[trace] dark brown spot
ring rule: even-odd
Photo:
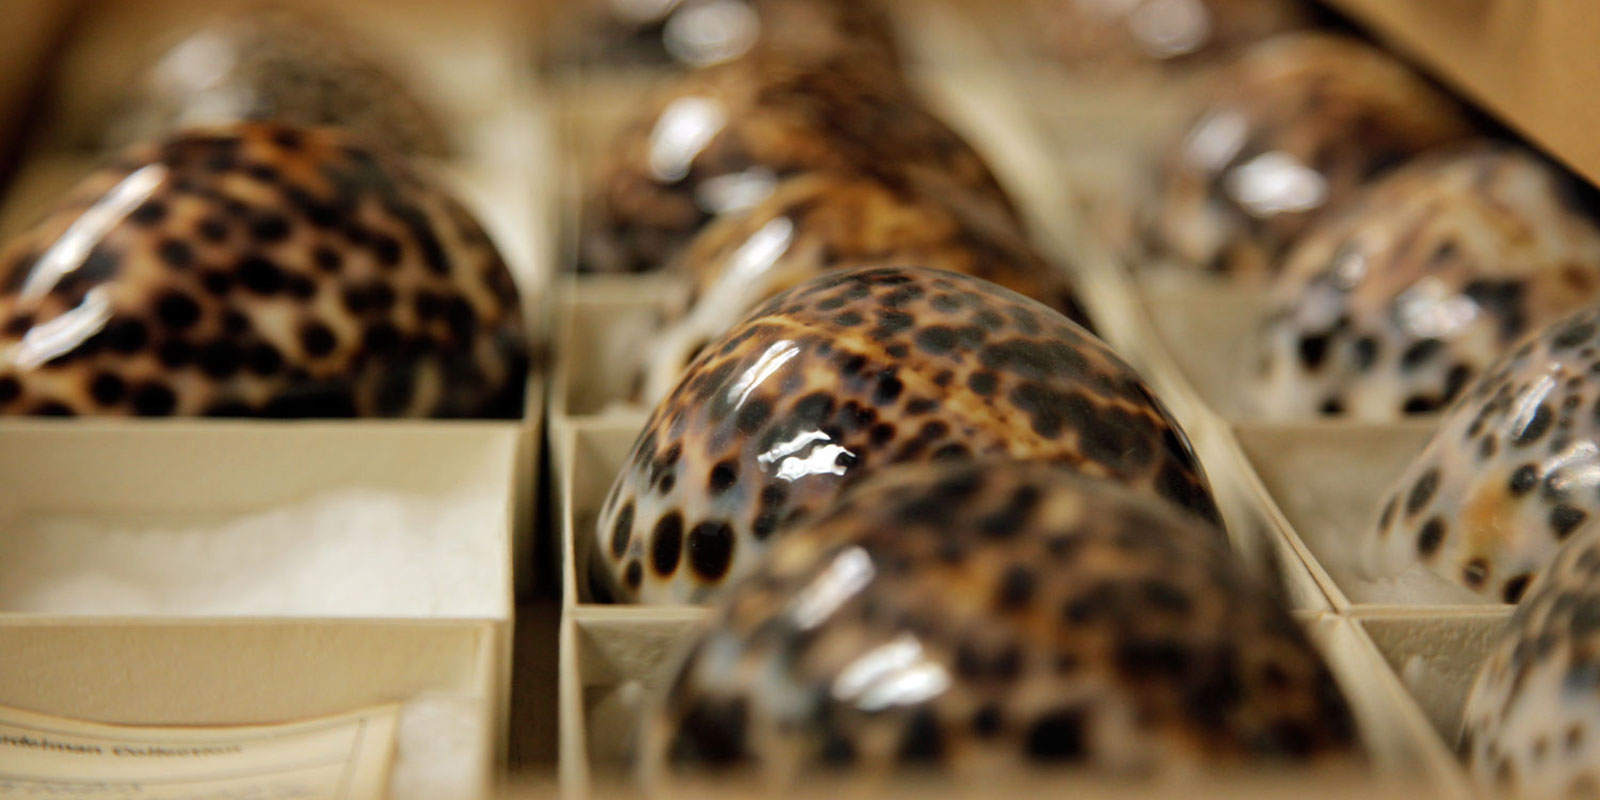
[[[120,377],[112,373],[100,373],[93,378],[90,383],[90,393],[96,403],[102,406],[113,406],[122,401],[126,395],[126,384]]]
[[[1003,610],[1019,610],[1025,608],[1032,601],[1036,588],[1036,578],[1031,569],[1024,565],[1014,565],[1006,571],[1000,582],[996,600],[997,605]]]
[[[161,295],[156,304],[156,312],[163,325],[173,330],[181,331],[191,327],[200,319],[201,307],[197,302],[186,294],[176,290],[169,290]]]
[[[321,271],[330,273],[338,271],[342,265],[342,256],[335,250],[326,246],[318,246],[313,253],[313,261]]]
[[[300,330],[300,342],[308,355],[319,358],[326,356],[333,352],[337,344],[337,340],[334,334],[326,325],[313,320],[303,324]]]
[[[610,545],[613,556],[620,559],[626,552],[631,538],[634,519],[634,507],[631,502],[624,505],[619,512],[613,528]]]
[[[1446,534],[1446,526],[1442,519],[1435,517],[1427,521],[1423,526],[1418,535],[1418,550],[1423,559],[1429,559],[1437,552]]]
[[[1408,495],[1406,503],[1406,511],[1409,516],[1419,513],[1432,498],[1438,487],[1440,480],[1440,473],[1437,467],[1429,469],[1416,481]]]
[[[264,244],[276,244],[287,239],[290,232],[290,226],[287,220],[280,214],[269,212],[257,216],[250,224],[250,233],[253,238]]]
[[[967,385],[970,390],[981,396],[990,396],[997,390],[998,378],[994,373],[985,371],[973,372],[968,378]]]
[[[1517,604],[1524,594],[1531,579],[1529,574],[1524,573],[1513,577],[1506,581],[1503,590],[1503,596],[1506,603],[1511,604]]]
[[[651,544],[651,557],[652,567],[656,574],[664,578],[669,577],[675,572],[680,561],[683,542],[683,516],[674,510],[662,516],[653,529]]]
[[[1549,516],[1549,524],[1558,539],[1566,539],[1586,520],[1588,515],[1585,511],[1566,504],[1561,504],[1552,509]]]
[[[738,479],[738,466],[736,462],[730,459],[717,463],[711,470],[708,483],[709,492],[713,496],[721,495],[736,484]]]
[[[172,390],[160,383],[151,382],[140,385],[133,393],[131,399],[135,413],[141,416],[166,416],[172,414],[176,406],[177,399]]]
[[[1536,466],[1532,464],[1523,464],[1515,469],[1510,478],[1508,488],[1512,496],[1520,496],[1529,492],[1539,484],[1539,474]]]
[[[1417,368],[1435,356],[1443,350],[1444,345],[1442,341],[1432,338],[1424,338],[1409,346],[1403,353],[1401,359],[1401,365],[1404,370],[1411,370]]]
[[[165,239],[158,245],[158,253],[161,259],[168,265],[176,269],[186,269],[194,263],[194,255],[192,250],[186,242],[176,239]]]
[[[1079,762],[1087,756],[1087,740],[1085,729],[1088,721],[1086,712],[1078,707],[1052,711],[1041,715],[1030,728],[1027,734],[1025,746],[1028,756],[1033,760],[1047,762]]]
[[[1525,446],[1537,442],[1550,428],[1554,420],[1554,415],[1548,405],[1541,403],[1536,409],[1533,416],[1514,437],[1512,441],[1517,446]]]
[[[284,276],[282,271],[275,263],[261,256],[251,255],[240,260],[236,270],[239,282],[249,290],[258,294],[271,295],[281,290],[284,283]]]
[[[690,566],[700,579],[707,582],[720,581],[727,573],[731,565],[735,541],[733,530],[725,521],[706,521],[695,526],[688,535],[688,550]]]

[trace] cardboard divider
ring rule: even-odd
[[[1303,548],[1334,604],[1343,611],[1370,605],[1407,605],[1427,607],[1490,606],[1497,604],[1444,580],[1419,564],[1395,576],[1367,575],[1360,565],[1360,547],[1372,536],[1381,504],[1393,494],[1399,475],[1424,445],[1434,426],[1427,420],[1393,425],[1362,425],[1336,422],[1295,425],[1239,425],[1233,431],[1262,488],[1261,503],[1274,506],[1282,535]]]
[[[1372,607],[1358,610],[1355,618],[1391,668],[1399,677],[1444,742],[1453,748],[1459,734],[1463,706],[1479,669],[1493,644],[1505,628],[1512,612],[1510,607],[1491,606],[1477,609],[1425,610],[1403,607]]]
[[[461,797],[484,796],[502,756],[506,719],[512,611],[511,551],[514,526],[526,525],[533,465],[525,456],[526,435],[518,423],[172,423],[130,424],[70,420],[0,424],[0,441],[15,458],[0,473],[9,490],[0,509],[7,533],[0,545],[8,573],[0,606],[0,704],[77,719],[126,724],[197,725],[274,723],[349,711],[381,702],[402,704],[402,730],[393,790],[405,797],[407,775],[445,770]],[[450,723],[456,737],[444,743],[405,723],[407,713],[427,724]],[[439,754],[407,748],[407,737],[439,747]]]

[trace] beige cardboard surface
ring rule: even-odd
[[[1360,625],[1413,696],[1445,743],[1453,746],[1457,739],[1465,700],[1484,658],[1510,618],[1509,606],[1420,613],[1413,609],[1400,608],[1363,610],[1357,618]]]
[[[1359,569],[1357,547],[1372,531],[1382,504],[1393,494],[1398,476],[1422,448],[1433,427],[1427,420],[1391,425],[1368,425],[1334,422],[1293,425],[1242,425],[1235,428],[1236,436],[1270,496],[1264,499],[1280,508],[1286,525],[1282,534],[1301,543],[1331,584],[1325,587],[1340,608],[1393,604],[1434,606],[1485,605],[1488,601],[1438,577],[1419,565],[1395,577],[1369,576]]]
[[[1392,47],[1417,59],[1423,67],[1484,107],[1509,126],[1561,158],[1592,181],[1600,181],[1600,143],[1592,133],[1600,123],[1600,96],[1595,92],[1600,70],[1594,58],[1594,44],[1600,40],[1600,7],[1592,3],[1553,0],[1328,0],[1328,4],[1356,18]]]
[[[236,620],[54,619],[1,617],[0,704],[44,713],[115,724],[158,725],[233,725],[281,722],[316,717],[406,699],[428,692],[457,692],[481,696],[491,688],[478,660],[496,648],[493,621],[440,622],[385,620]]]

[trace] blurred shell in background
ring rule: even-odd
[[[1291,251],[1274,291],[1275,306],[1262,334],[1254,378],[1256,409],[1269,418],[1288,419],[1330,415],[1382,422],[1443,409],[1521,336],[1600,300],[1600,234],[1585,198],[1593,192],[1571,176],[1532,153],[1509,145],[1480,143],[1461,150],[1425,157],[1384,177],[1350,203],[1347,210],[1319,222]]]
[[[1286,34],[1258,44],[1213,76],[1209,98],[1190,126],[1170,143],[1158,169],[1156,191],[1146,212],[1146,242],[1152,261],[1239,280],[1259,280],[1280,270],[1284,251],[1321,215],[1348,202],[1364,182],[1420,153],[1472,133],[1456,102],[1386,53],[1354,40],[1325,34]]]
[[[404,153],[444,156],[451,147],[439,122],[356,36],[324,17],[279,6],[245,7],[213,17],[188,34],[142,73],[105,131],[105,146],[112,148],[169,134],[181,128],[250,120],[269,120],[304,126],[344,127],[374,138]]]
[[[580,270],[602,272],[642,272],[662,269],[718,214],[748,210],[767,198],[780,180],[802,172],[870,173],[904,181],[931,180],[980,195],[1011,209],[1010,201],[981,157],[951,128],[912,99],[898,71],[856,63],[803,67],[765,52],[688,74],[659,92],[614,143],[601,164],[584,207]]]
[[[1093,73],[1130,71],[1145,67],[1223,58],[1248,45],[1275,34],[1308,26],[1312,15],[1306,5],[1298,0],[1030,0],[1032,16],[1042,28],[1048,55],[1077,70]]]
[[[900,62],[901,55],[889,16],[876,0],[590,0],[579,10],[578,36],[572,36],[573,26],[564,26],[561,34],[551,31],[553,56],[613,66],[630,62],[670,63],[691,67],[701,67],[736,59],[759,47],[796,62],[816,62],[836,59],[877,61],[889,66]]]
[[[1232,561],[1220,532],[1147,496],[1046,464],[982,461],[894,468],[863,481],[825,510],[796,524],[752,576],[729,593],[644,725],[642,769],[649,785],[694,776],[743,775],[781,787],[832,774],[872,780],[889,773],[924,770],[959,781],[1002,779],[1026,770],[1076,767],[1110,777],[1191,776],[1195,769],[1361,761],[1352,716],[1327,666],[1288,613]]]
[[[645,400],[651,403],[665,395],[701,348],[770,296],[830,270],[877,265],[915,265],[967,274],[991,281],[1052,306],[1080,324],[1093,328],[1077,301],[1067,274],[1041,257],[1025,240],[1011,214],[987,197],[935,185],[895,185],[864,177],[806,174],[782,182],[772,196],[748,213],[721,218],[694,240],[678,267],[691,283],[665,305],[663,328],[645,357]]]

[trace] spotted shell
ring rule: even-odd
[[[107,126],[106,144],[113,148],[160,137],[188,127],[258,120],[312,127],[327,126],[348,128],[408,153],[438,156],[448,151],[448,143],[439,122],[391,72],[383,61],[368,53],[355,36],[319,16],[272,6],[232,12],[209,20],[178,43],[142,74],[121,113]]]
[[[434,182],[391,153],[339,131],[246,123],[188,132],[126,153],[82,182],[53,213],[0,251],[0,412],[18,414],[352,416],[461,416],[518,414],[526,357],[517,292],[497,250],[468,212]]]
[[[663,328],[646,357],[645,397],[652,401],[666,395],[698,350],[771,295],[828,271],[869,265],[912,264],[977,276],[1051,305],[1087,328],[1089,319],[1078,304],[1066,275],[1041,257],[1027,244],[1012,216],[988,200],[965,193],[947,193],[920,187],[891,185],[869,178],[812,173],[783,181],[769,198],[747,213],[728,216],[710,225],[690,246],[679,268],[691,280],[685,295],[667,301]]]
[[[1043,463],[977,461],[891,468],[864,480],[776,544],[754,575],[731,590],[677,672],[666,697],[647,718],[641,741],[647,780],[670,779],[672,773],[736,774],[788,784],[811,772],[849,770],[863,776],[929,766],[962,778],[1011,777],[1027,767],[1076,766],[1123,777],[1192,771],[1195,767],[1308,761],[1356,755],[1353,719],[1327,667],[1291,617],[1232,560],[1219,531],[1139,492]]]
[[[1356,41],[1328,34],[1284,34],[1256,45],[1215,75],[1210,94],[1192,123],[1170,143],[1159,167],[1155,197],[1148,211],[1146,245],[1157,261],[1242,279],[1257,279],[1278,272],[1285,249],[1326,211],[1344,205],[1365,181],[1414,155],[1471,133],[1461,111],[1450,98],[1388,56]]]
[[[586,201],[580,270],[608,272],[662,269],[717,214],[748,209],[769,195],[779,180],[803,172],[827,171],[946,181],[1012,207],[983,160],[960,136],[912,100],[898,73],[870,64],[831,62],[814,68],[764,54],[755,55],[696,71],[663,90],[623,132],[602,164]]]
[[[797,62],[839,58],[875,60],[887,65],[899,63],[900,51],[890,19],[878,3],[849,0],[677,0],[657,3],[609,3],[605,19],[598,21],[590,50],[598,44],[597,60],[613,63],[631,59],[673,61],[697,67],[730,60],[758,48]]]
[[[1307,7],[1296,0],[1133,0],[1129,3],[1091,0],[1031,0],[1050,54],[1074,69],[1107,72],[1127,71],[1155,64],[1185,63],[1220,58],[1271,35],[1307,26],[1311,16]]]
[[[1474,781],[1495,796],[1533,798],[1580,798],[1600,795],[1600,532],[1591,524],[1573,538],[1534,583],[1481,667],[1465,704],[1460,748]]]
[[[895,463],[999,455],[1058,462],[1163,496],[1215,521],[1217,517],[1209,489],[1184,435],[1135,372],[1096,339],[1046,306],[974,277],[917,268],[866,268],[829,273],[777,296],[709,346],[654,411],[612,489],[595,529],[594,563],[603,587],[622,600],[650,602],[708,602],[754,567],[784,524],[831,501],[841,487],[874,469]]]
[[[1560,547],[1600,506],[1600,314],[1591,309],[1548,327],[1499,361],[1453,405],[1421,455],[1408,468],[1382,510],[1376,533],[1365,542],[1368,571],[1376,575],[1397,574],[1419,560],[1442,576],[1489,597],[1515,603]]]
[[[1260,411],[1269,417],[1290,418],[1327,414],[1379,421],[1443,409],[1478,375],[1522,336],[1600,300],[1600,229],[1578,201],[1581,191],[1575,180],[1530,153],[1510,147],[1483,144],[1444,155],[1426,157],[1398,169],[1351,202],[1348,211],[1317,224],[1292,250],[1274,292],[1277,304],[1260,340],[1261,357],[1254,394]]]

